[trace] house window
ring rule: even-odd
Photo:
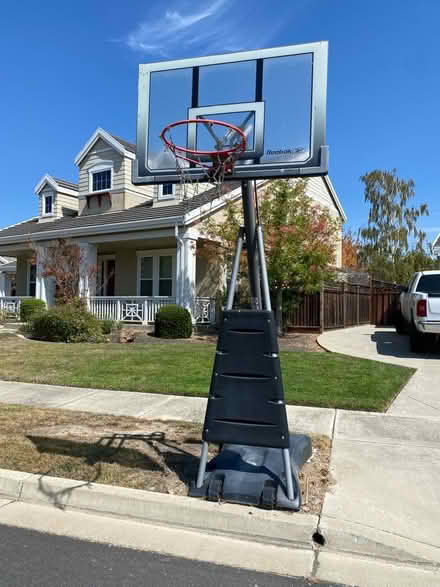
[[[138,251],[138,280],[137,295],[142,296],[151,296],[170,297],[175,295],[176,263],[176,257],[174,249],[162,249],[164,250],[142,251]]]
[[[52,214],[53,210],[53,196],[51,195],[46,195],[44,199],[44,214],[47,215]]]
[[[35,297],[36,293],[36,265],[34,264],[30,264],[29,267],[28,291],[28,295],[32,297]]]
[[[172,276],[172,256],[159,256],[159,296],[172,296],[172,285],[173,281]]]
[[[107,190],[111,189],[111,168],[103,171],[95,172],[92,175],[92,191],[98,191]]]
[[[159,194],[159,198],[162,199],[169,199],[174,197],[174,185],[175,184],[171,183],[160,184]]]
[[[153,257],[141,257],[140,283],[140,296],[153,296]]]

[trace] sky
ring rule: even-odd
[[[400,177],[414,179],[416,187],[416,204],[427,201],[431,214],[420,223],[431,241],[440,231],[439,149],[440,119],[440,77],[438,35],[440,4],[438,0],[272,0],[174,0],[168,1],[64,0],[23,1],[3,3],[0,15],[0,227],[8,226],[37,214],[37,199],[33,189],[45,173],[73,181],[78,181],[74,158],[98,126],[135,142],[138,63],[323,40],[329,40],[327,139],[330,150],[330,176],[348,217],[347,225],[355,230],[367,223],[368,207],[364,202],[361,175],[374,169],[396,169]]]

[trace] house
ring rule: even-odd
[[[55,289],[52,279],[43,276],[42,263],[44,252],[61,238],[75,241],[81,249],[82,290],[92,312],[99,317],[127,321],[151,322],[162,305],[176,303],[189,309],[195,322],[209,322],[214,319],[216,294],[225,279],[196,252],[204,239],[202,221],[209,215],[222,213],[226,199],[240,199],[241,189],[239,182],[224,183],[222,196],[209,184],[203,184],[185,194],[181,185],[139,186],[131,182],[131,168],[135,153],[135,145],[98,127],[75,158],[79,179],[77,184],[45,174],[34,188],[38,202],[38,216],[0,231],[0,254],[16,257],[16,289],[14,297],[10,289],[0,290],[0,300],[13,297],[17,307],[21,298],[36,296],[51,305],[54,301]],[[316,201],[330,209],[332,215],[344,221],[345,213],[328,176],[311,178],[308,183],[308,194]],[[88,267],[97,267],[96,279],[88,278]],[[337,242],[337,265],[341,265],[341,243]]]

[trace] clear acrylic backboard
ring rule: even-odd
[[[226,180],[239,180],[322,175],[328,172],[328,149],[325,142],[328,42],[314,43],[147,64],[139,66],[137,138],[137,154],[133,166],[133,182],[139,184],[153,184],[180,181],[174,155],[165,148],[160,136],[163,129],[171,123],[182,120],[204,118],[222,121],[239,127],[246,133],[247,147]],[[172,139],[176,144],[199,150],[212,150],[213,138],[204,124],[190,124],[174,127]],[[185,173],[194,181],[206,181],[206,173],[201,167],[189,165]]]

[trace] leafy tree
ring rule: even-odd
[[[319,290],[323,281],[331,277],[335,254],[335,244],[340,227],[339,222],[332,218],[328,210],[316,204],[305,192],[306,182],[302,180],[289,181],[277,180],[267,185],[262,194],[259,213],[261,221],[264,226],[265,250],[270,289],[276,300],[276,312],[279,329],[281,327],[283,292],[287,291],[292,292],[298,296]],[[223,220],[217,223],[213,216],[205,224],[205,230],[210,239],[204,247],[203,254],[207,254],[212,261],[230,269],[239,227],[242,222],[241,204],[228,202],[226,206]],[[241,261],[240,275],[247,274],[244,254]]]
[[[360,249],[361,245],[358,238],[351,229],[345,229],[342,238],[342,267],[349,269],[362,269],[362,264],[360,258]]]
[[[360,230],[361,241],[360,260],[367,266],[370,273],[375,278],[398,283],[405,283],[413,271],[424,268],[426,264],[430,264],[431,258],[425,248],[425,242],[426,234],[416,226],[419,218],[429,214],[427,203],[417,207],[410,205],[410,201],[415,195],[415,185],[413,179],[405,180],[399,178],[394,168],[392,171],[374,170],[360,177],[365,187],[365,200],[370,206],[368,225]]]
[[[42,276],[51,278],[55,281],[56,287],[56,301],[59,303],[70,303],[80,296],[84,294],[81,290],[81,282],[87,279],[88,281],[93,283],[96,281],[97,267],[89,265],[84,268],[83,260],[84,254],[79,245],[72,241],[67,239],[58,239],[50,243],[48,247],[41,247],[35,244],[33,247],[35,254],[42,266]]]

